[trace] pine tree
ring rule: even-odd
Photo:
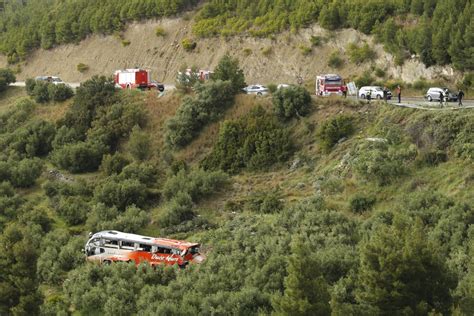
[[[330,297],[327,284],[321,273],[317,260],[312,257],[311,248],[300,240],[296,240],[292,246],[292,254],[289,259],[288,274],[284,282],[285,288],[284,295],[274,299],[273,305],[278,315],[301,315],[316,316],[320,315],[324,316],[330,314],[330,307],[329,305]]]

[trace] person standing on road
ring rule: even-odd
[[[367,97],[367,103],[370,103],[371,99],[371,97],[372,91],[370,90],[368,90],[367,95],[366,99]]]
[[[383,98],[385,103],[387,103],[388,94],[388,90],[386,86],[384,86],[383,91]]]
[[[449,90],[447,88],[445,89],[444,98],[445,105],[446,107],[448,106],[449,98]]]
[[[399,84],[397,87],[397,91],[396,89],[398,98],[398,103],[401,103],[401,87]]]
[[[344,84],[341,89],[342,91],[342,95],[343,93],[344,98],[347,98],[347,85]]]
[[[458,93],[458,106],[463,106],[462,101],[462,100],[464,96],[464,93],[461,88]]]
[[[442,91],[439,92],[439,97],[440,107],[443,107],[443,100],[444,96]]]

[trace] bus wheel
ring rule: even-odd
[[[109,260],[104,260],[103,263],[105,265],[110,265],[112,262]]]

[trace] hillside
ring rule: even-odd
[[[0,105],[0,212],[1,242],[9,247],[0,254],[1,282],[0,312],[7,315],[19,312],[47,315],[61,313],[167,315],[204,314],[291,315],[300,307],[304,314],[377,314],[406,311],[426,315],[432,311],[448,314],[470,315],[474,266],[472,261],[473,189],[472,111],[424,111],[399,108],[376,102],[371,104],[343,99],[312,99],[301,86],[275,92],[276,98],[236,94],[235,83],[219,80],[196,86],[192,94],[170,93],[158,99],[153,92],[115,91],[113,83],[99,77],[85,81],[72,100],[37,103],[16,88],[3,93]],[[134,264],[99,265],[86,263],[82,252],[88,233],[108,229],[201,242],[201,253],[207,257],[203,264],[175,267],[136,268]],[[236,66],[236,59],[219,60],[218,75],[224,68],[234,81],[239,72],[229,73]]]
[[[123,40],[130,41],[130,45],[123,47],[121,39],[115,36],[107,36],[93,35],[78,44],[69,44],[46,50],[36,50],[21,66],[21,72],[16,76],[20,80],[46,74],[59,76],[67,82],[80,82],[95,74],[110,75],[117,69],[139,67],[152,68],[156,79],[173,85],[177,72],[183,65],[194,66],[203,69],[214,69],[218,61],[226,52],[238,58],[249,83],[296,83],[296,76],[301,75],[309,86],[313,85],[316,74],[338,72],[345,78],[353,78],[368,69],[373,75],[374,67],[382,69],[386,72],[386,79],[396,80],[400,79],[408,83],[424,78],[428,80],[448,80],[452,85],[463,76],[449,67],[434,66],[427,68],[418,59],[408,60],[401,66],[396,66],[393,56],[385,52],[381,44],[374,44],[374,38],[353,30],[327,31],[316,25],[310,28],[302,29],[297,33],[283,32],[272,39],[241,36],[226,38],[196,38],[192,33],[193,21],[180,18],[130,24],[123,33]],[[350,43],[361,44],[365,42],[374,48],[377,57],[374,61],[358,64],[350,63],[347,50]],[[328,66],[328,60],[334,51],[346,62],[339,70]],[[187,38],[193,38],[198,45],[191,53],[184,50],[180,42]],[[327,43],[312,47],[311,36],[326,38]],[[80,62],[90,67],[87,72],[81,73],[76,69]],[[163,37],[155,35],[156,27],[161,27],[167,35]],[[6,57],[0,57],[0,67],[6,67]],[[303,53],[302,49],[311,48],[311,53]]]

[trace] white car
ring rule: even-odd
[[[56,85],[61,84],[65,84],[59,77],[55,76],[39,76],[34,79],[37,81],[43,81],[51,83]]]
[[[359,93],[358,94],[359,98],[366,99],[369,91],[371,92],[371,99],[380,99],[380,100],[384,98],[384,95],[383,88],[379,86],[364,86],[359,89]],[[391,99],[392,98],[392,94],[388,89],[387,91],[387,99]]]
[[[242,89],[248,94],[255,94],[260,96],[265,95],[267,95],[269,92],[268,88],[265,86],[257,84],[258,85],[250,85]]]
[[[290,87],[290,85],[288,84],[278,84],[277,88],[278,90]]]

